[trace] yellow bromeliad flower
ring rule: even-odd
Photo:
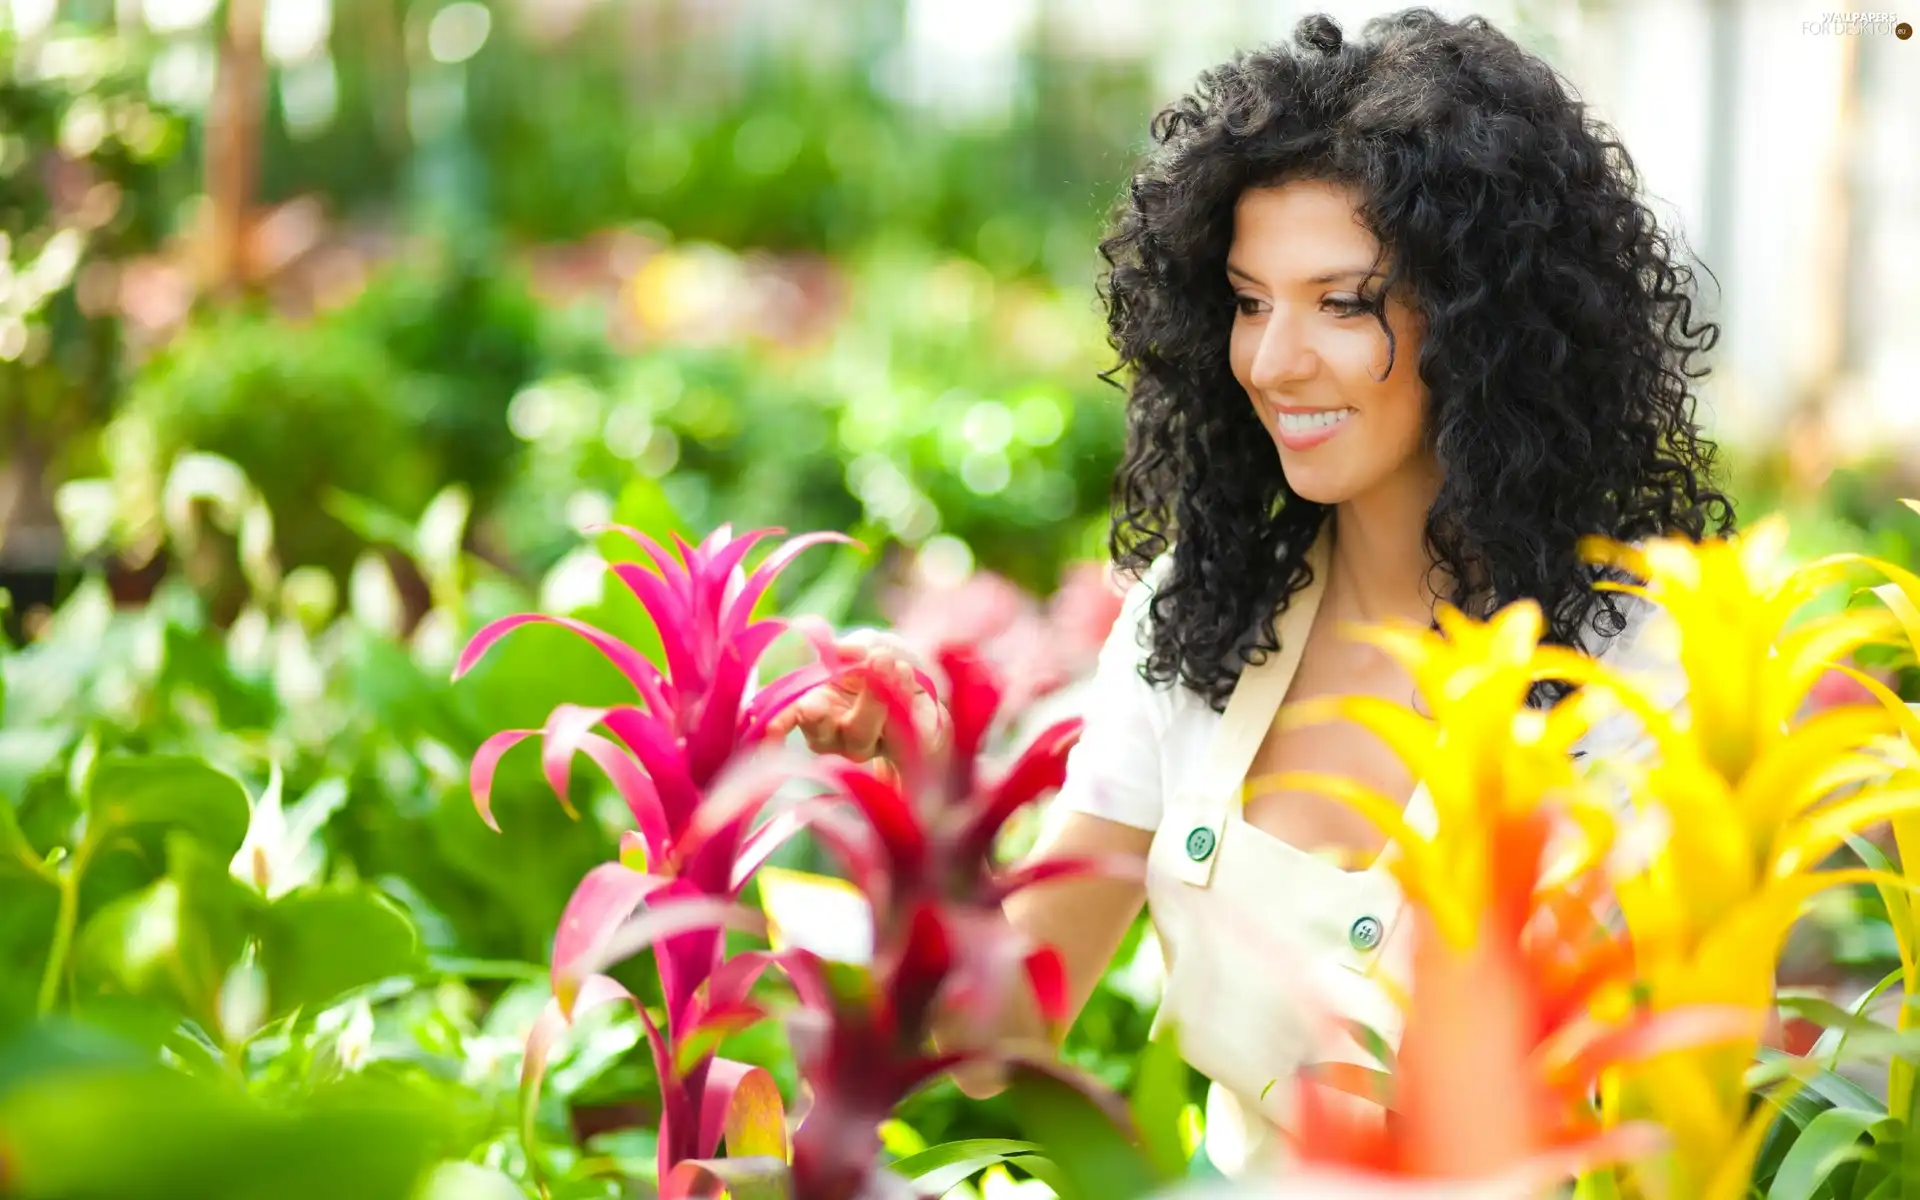
[[[1640,596],[1664,608],[1679,643],[1673,649],[1688,680],[1688,715],[1676,720],[1637,682],[1594,667],[1583,680],[1623,701],[1645,723],[1660,752],[1632,789],[1668,826],[1664,845],[1644,870],[1616,882],[1647,1001],[1657,1010],[1699,1004],[1771,1007],[1778,954],[1790,926],[1818,890],[1841,883],[1885,880],[1868,871],[1816,870],[1845,837],[1865,826],[1920,808],[1920,791],[1896,785],[1886,759],[1872,751],[1900,719],[1881,705],[1841,705],[1795,723],[1808,691],[1834,661],[1895,632],[1886,610],[1854,609],[1793,622],[1808,601],[1860,564],[1859,556],[1835,556],[1796,567],[1784,561],[1785,523],[1773,516],[1740,537],[1702,542],[1663,537],[1635,547],[1589,538],[1582,550],[1591,561],[1621,569],[1645,583],[1600,585]],[[1751,1098],[1743,1078],[1757,1048],[1757,1038],[1745,1044],[1670,1054],[1619,1069],[1613,1094],[1621,1115],[1651,1115],[1674,1135],[1674,1192],[1707,1198],[1744,1195],[1767,1113],[1748,1118]]]
[[[1422,906],[1450,945],[1465,951],[1494,923],[1502,936],[1517,936],[1531,911],[1542,852],[1551,836],[1570,822],[1585,834],[1552,873],[1553,879],[1573,879],[1611,849],[1615,828],[1609,813],[1577,771],[1569,751],[1607,706],[1584,692],[1544,712],[1525,706],[1531,687],[1540,680],[1569,678],[1582,669],[1583,655],[1539,642],[1545,625],[1538,605],[1520,601],[1481,623],[1444,604],[1437,608],[1438,633],[1402,622],[1351,629],[1348,635],[1381,648],[1409,671],[1432,716],[1381,698],[1351,694],[1293,703],[1281,710],[1281,727],[1299,727],[1344,717],[1378,735],[1425,785],[1435,812],[1430,833],[1410,827],[1400,802],[1348,778],[1324,773],[1285,772],[1247,783],[1249,788],[1269,787],[1319,791],[1352,805],[1394,841],[1390,866],[1408,899]]]
[[[1388,1121],[1384,1144],[1361,1158],[1409,1174],[1527,1170],[1618,1154],[1624,1145],[1597,1127],[1591,1101],[1594,1076],[1613,1066],[1686,1046],[1725,1044],[1760,1026],[1733,1009],[1641,1012],[1630,1002],[1635,980],[1631,947],[1594,915],[1616,829],[1611,798],[1577,768],[1571,751],[1598,718],[1616,710],[1603,689],[1582,689],[1547,711],[1526,707],[1534,683],[1592,677],[1594,661],[1567,648],[1540,645],[1545,624],[1538,604],[1518,601],[1481,623],[1443,605],[1437,612],[1439,632],[1404,623],[1353,628],[1349,635],[1384,649],[1412,674],[1431,716],[1373,696],[1337,696],[1290,704],[1281,713],[1283,728],[1345,718],[1367,727],[1389,744],[1424,784],[1435,818],[1425,830],[1408,819],[1397,802],[1352,779],[1322,773],[1282,772],[1247,785],[1318,791],[1349,803],[1394,840],[1387,862],[1416,912],[1415,989],[1399,1060],[1408,1111]],[[1503,1115],[1488,1128],[1487,1107],[1435,1101],[1474,1085]],[[1460,1051],[1480,1056],[1467,1080]]]

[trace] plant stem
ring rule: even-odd
[[[71,951],[78,913],[79,871],[71,868],[61,874],[59,882],[59,903],[52,941],[39,993],[38,1012],[43,1017],[51,1012],[59,996],[61,983]]]
[[[91,845],[90,839],[83,837],[73,856],[58,874],[59,903],[52,940],[39,994],[37,1011],[43,1017],[50,1013],[59,998],[61,983],[67,971],[77,925],[80,881],[90,857]]]

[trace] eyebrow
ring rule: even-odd
[[[1302,281],[1309,285],[1323,285],[1350,278],[1365,279],[1384,276],[1368,267],[1352,267],[1318,274]],[[1226,269],[1229,274],[1237,276],[1250,283],[1257,283],[1261,282],[1248,272],[1232,263],[1228,263]]]

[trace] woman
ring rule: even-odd
[[[1631,601],[1600,591],[1575,551],[1582,535],[1703,537],[1732,527],[1731,504],[1710,485],[1713,449],[1698,433],[1690,384],[1719,330],[1692,320],[1691,276],[1638,196],[1630,159],[1548,67],[1477,17],[1454,22],[1419,8],[1369,21],[1355,44],[1324,14],[1302,19],[1288,44],[1234,57],[1153,122],[1154,149],[1132,180],[1103,248],[1111,339],[1129,381],[1129,437],[1116,484],[1111,553],[1137,580],[1101,657],[1093,702],[1037,855],[1128,856],[1144,864],[1144,883],[1090,878],[1028,891],[1007,907],[1011,923],[1062,952],[1077,1012],[1145,901],[1169,963],[1161,1019],[1176,1024],[1186,1058],[1211,1078],[1207,1154],[1229,1175],[1284,1153],[1271,1125],[1287,1121],[1288,1076],[1327,1049],[1309,1033],[1307,994],[1396,1037],[1396,1013],[1367,973],[1396,943],[1399,902],[1388,874],[1329,858],[1378,855],[1380,836],[1353,812],[1319,795],[1257,791],[1240,803],[1243,782],[1281,770],[1342,772],[1409,801],[1409,817],[1424,820],[1425,795],[1386,747],[1358,726],[1277,729],[1280,705],[1339,692],[1415,702],[1411,679],[1381,653],[1346,637],[1349,624],[1405,618],[1429,625],[1439,600],[1480,616],[1521,597],[1540,603],[1553,641],[1661,673],[1677,705],[1684,685]],[[854,691],[822,688],[792,714],[814,749],[862,759],[885,751],[877,706]],[[1594,729],[1576,753],[1597,761],[1633,751],[1637,730],[1617,722]],[[882,664],[906,653],[883,635],[853,640]],[[1030,1006],[1007,1037],[1037,1036]],[[1551,703],[1563,689],[1543,683],[1534,702]]]

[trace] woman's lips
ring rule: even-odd
[[[1281,444],[1287,449],[1298,452],[1312,449],[1330,440],[1349,424],[1356,410],[1347,408],[1319,410],[1275,410],[1274,427]]]

